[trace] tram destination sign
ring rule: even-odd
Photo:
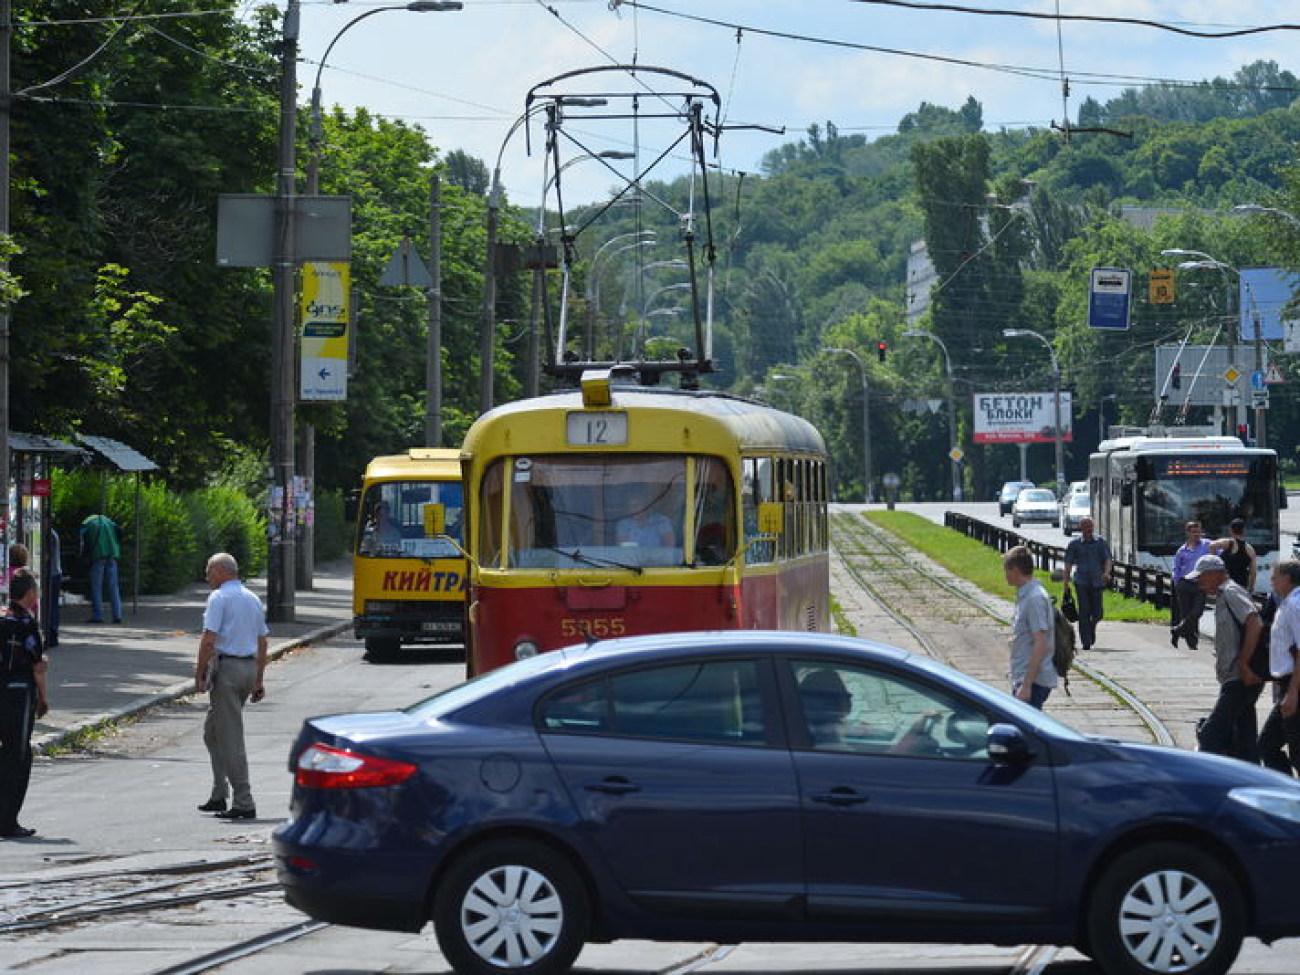
[[[1053,392],[1039,393],[990,393],[974,395],[974,420],[973,443],[1055,443],[1055,397]],[[1063,390],[1060,395],[1062,439],[1067,442],[1072,441],[1072,394]]]

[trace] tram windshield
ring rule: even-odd
[[[510,516],[505,543],[510,568],[568,568],[581,567],[632,568],[662,567],[724,564],[734,552],[734,495],[730,473],[721,458],[627,454],[614,456],[570,455],[522,456],[509,459]],[[491,563],[500,551],[499,522],[491,513],[500,511],[501,471],[493,471],[484,480],[483,553]],[[688,509],[696,538],[687,547]]]
[[[356,554],[367,557],[412,558],[460,558],[460,552],[449,539],[461,541],[463,506],[462,484],[458,481],[411,480],[383,482],[372,485],[366,492],[362,503]]]
[[[1184,527],[1187,521],[1200,521],[1207,539],[1227,537],[1230,523],[1235,517],[1245,520],[1245,538],[1261,555],[1277,549],[1277,503],[1275,458],[1268,455],[1233,455],[1208,452],[1204,454],[1141,458],[1138,464],[1139,548],[1154,555],[1172,555],[1185,539]]]

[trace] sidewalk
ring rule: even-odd
[[[33,748],[46,750],[82,730],[109,719],[130,715],[160,702],[190,694],[205,602],[210,589],[201,581],[173,595],[139,597],[137,609],[124,594],[122,624],[89,624],[89,604],[70,596],[62,603],[59,645],[48,652],[50,712],[35,725]],[[299,590],[295,596],[295,622],[272,625],[269,652],[272,659],[299,645],[345,630],[351,624],[352,573],[349,559],[316,566],[312,591]],[[248,587],[266,600],[266,579],[247,580]]]

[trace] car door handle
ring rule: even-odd
[[[812,801],[836,805],[853,805],[869,802],[869,797],[849,787],[836,787],[827,792],[817,793],[811,796]]]
[[[639,792],[640,786],[633,784],[623,777],[611,776],[599,782],[585,784],[584,789],[588,791],[599,792],[612,795],[621,795]]]

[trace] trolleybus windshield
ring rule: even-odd
[[[460,481],[415,480],[381,482],[371,486],[363,497],[357,553],[362,556],[384,558],[460,558],[460,553],[451,539],[460,545],[463,513],[463,495]]]
[[[721,459],[678,455],[599,455],[569,454],[509,457],[510,512],[505,543],[510,568],[570,568],[594,565],[619,568],[680,567],[687,563],[721,565],[734,554],[734,502],[731,476]],[[484,481],[484,511],[489,513],[502,510],[493,494],[501,491],[501,477],[488,475]],[[489,553],[501,550],[495,539],[486,537],[483,551]],[[500,530],[490,515],[483,531],[489,536]],[[686,545],[687,531],[694,531],[693,544]]]
[[[1172,555],[1185,539],[1184,525],[1192,519],[1201,522],[1206,538],[1226,537],[1233,518],[1244,519],[1246,540],[1262,554],[1276,549],[1277,504],[1275,459],[1268,455],[1237,455],[1207,452],[1201,454],[1143,457],[1138,462],[1140,548],[1155,555]]]

